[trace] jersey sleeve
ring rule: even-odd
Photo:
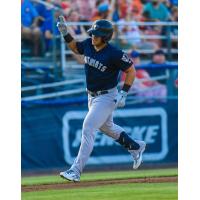
[[[83,55],[84,53],[84,49],[87,48],[87,45],[89,41],[89,39],[85,39],[87,40],[84,40],[80,42],[76,42],[77,49],[79,53],[79,54]]]
[[[115,57],[113,58],[114,64],[116,67],[123,71],[125,71],[134,64],[133,63],[133,62],[129,56],[124,52],[120,50],[117,50],[115,53]]]

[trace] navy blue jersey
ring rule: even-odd
[[[127,54],[113,46],[114,45],[109,44],[99,51],[96,51],[93,45],[92,46],[92,42],[91,38],[89,38],[81,42],[77,42],[77,49],[79,53],[84,55],[85,68],[86,78],[87,89],[94,92],[94,91],[107,90],[117,86],[118,80],[119,71],[121,70],[124,71],[128,69],[133,63],[131,59],[129,58]]]

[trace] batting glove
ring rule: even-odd
[[[57,25],[58,29],[62,35],[63,37],[67,35],[68,33],[66,22],[64,16],[59,16],[58,19]]]
[[[125,105],[126,98],[128,93],[122,90],[118,93],[118,94],[115,100],[116,102],[116,107],[124,107]]]

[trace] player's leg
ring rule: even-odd
[[[124,132],[125,132],[123,128],[115,124],[114,125],[113,118],[113,114],[111,114],[106,121],[100,128],[99,130],[102,132],[115,140],[119,139],[121,133]]]
[[[74,162],[69,171],[72,173],[74,172],[75,176],[80,177],[80,176],[87,161],[93,149],[95,137],[95,132],[104,124],[108,117],[112,112],[114,108],[115,104],[113,100],[111,102],[108,97],[108,101],[104,101],[102,97],[100,96],[98,97],[93,99],[92,104],[90,101],[89,104],[89,111],[86,116],[83,123],[81,143],[78,154]],[[63,174],[60,175],[65,178],[67,177]],[[74,181],[73,176],[72,178]],[[67,179],[72,180],[68,178],[67,178]]]
[[[61,177],[75,182],[80,181],[80,172],[75,172],[75,164],[74,164],[73,164],[69,170],[62,172],[60,174]],[[91,106],[92,108],[92,103],[94,99],[89,95],[88,96],[88,108],[90,112]],[[75,163],[77,159],[77,157],[74,161],[74,163]],[[83,139],[83,135],[82,133],[82,137]],[[80,153],[80,149],[79,147],[79,151]],[[89,113],[86,114],[89,115]],[[85,119],[86,121],[86,118]],[[82,145],[82,142],[81,143]]]
[[[138,150],[140,146],[139,145],[138,143],[126,134],[124,129],[121,127],[117,125],[113,122],[113,115],[111,114],[108,118],[107,120],[100,129],[102,132],[116,140],[116,142],[120,143],[123,146],[127,149],[130,150]]]
[[[139,167],[142,161],[142,153],[144,152],[145,148],[146,145],[144,141],[133,140],[128,134],[126,134],[124,129],[121,127],[113,123],[113,115],[111,114],[108,118],[107,120],[100,129],[102,132],[111,137],[117,142],[121,145],[128,150],[128,151],[133,157],[134,161],[133,168],[136,169]]]

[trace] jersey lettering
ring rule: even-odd
[[[93,39],[89,38],[81,42],[77,42],[77,48],[80,53],[84,55],[84,59],[86,78],[86,86],[88,90],[93,91],[105,90],[116,87],[118,83],[118,77],[120,70],[125,71],[132,65],[132,61],[126,53],[119,49],[108,43],[107,46],[100,51],[96,52],[93,45],[92,44],[92,40]]]
[[[99,63],[98,69],[100,70],[103,65],[104,64]]]
[[[102,73],[103,72],[108,68],[105,66],[103,66],[101,69]]]
[[[95,65],[95,60],[92,58],[90,58],[90,62],[88,63],[89,65],[94,67],[95,66],[94,63]]]
[[[88,64],[88,65],[93,67],[101,71],[102,72],[104,72],[107,68],[107,66],[103,66],[103,64],[96,60],[87,56],[85,56],[84,59],[85,63]]]
[[[95,64],[95,68],[98,68],[99,64],[99,61],[96,61]]]

